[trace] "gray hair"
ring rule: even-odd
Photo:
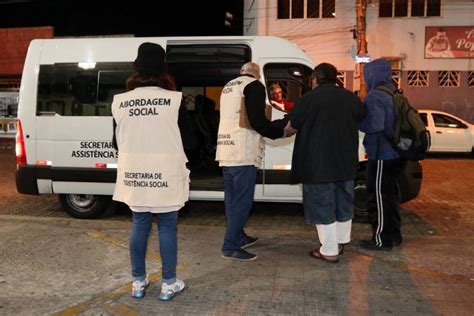
[[[260,69],[259,65],[253,62],[246,62],[241,68],[240,73],[243,74],[248,74],[253,76],[258,79],[260,78]]]

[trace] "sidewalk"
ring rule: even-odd
[[[364,252],[354,244],[347,247],[340,263],[333,265],[310,258],[307,253],[318,242],[314,231],[288,230],[256,230],[251,227],[249,232],[260,237],[259,243],[248,250],[258,254],[258,260],[250,262],[237,262],[220,258],[220,250],[224,227],[179,224],[178,277],[184,279],[188,288],[171,302],[161,302],[157,299],[160,289],[160,267],[156,233],[150,241],[148,264],[152,282],[144,299],[138,300],[130,298],[128,243],[128,231],[130,223],[108,220],[94,221],[2,215],[0,219],[0,251],[4,259],[0,264],[0,289],[1,313],[7,315],[49,314],[53,312],[62,315],[267,315],[471,315],[474,310],[474,289],[472,259],[472,235],[461,240],[429,235],[408,234],[404,245],[391,252]],[[354,239],[366,238],[365,225],[355,224]],[[465,246],[468,252],[461,251],[459,246]]]
[[[236,262],[220,258],[220,249],[225,227],[225,217],[222,204],[194,203],[196,209],[179,217],[178,276],[186,282],[188,289],[171,302],[161,302],[157,299],[160,289],[160,262],[157,237],[153,233],[149,245],[148,271],[152,282],[144,299],[136,301],[130,297],[130,268],[128,248],[130,214],[119,214],[98,220],[78,220],[70,218],[61,210],[56,196],[32,196],[17,194],[14,181],[15,159],[13,150],[0,153],[0,170],[4,178],[0,186],[0,315],[135,315],[394,315],[474,315],[474,198],[471,181],[474,177],[474,159],[423,160],[424,176],[422,190],[416,199],[405,204],[402,212],[404,244],[392,252],[375,253],[361,250],[355,241],[371,236],[368,225],[357,223],[353,225],[353,243],[346,248],[339,264],[332,265],[309,258],[308,251],[317,245],[317,235],[313,227],[303,224],[303,217],[283,204],[265,206],[254,212],[247,225],[249,233],[260,237],[259,243],[248,250],[257,254],[258,260],[250,262]]]

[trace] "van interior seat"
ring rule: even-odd
[[[205,169],[214,168],[218,165],[215,161],[215,157],[217,141],[217,136],[219,120],[219,112],[215,110],[215,103],[213,100],[201,95],[197,95],[195,98],[195,110],[190,113],[197,136],[198,145],[196,151],[190,156],[191,164],[199,169]]]

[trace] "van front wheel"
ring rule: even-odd
[[[75,218],[84,219],[90,219],[97,218],[105,212],[109,205],[111,201],[111,197],[109,196],[98,195],[80,194],[59,194],[59,200],[62,206],[66,213]]]

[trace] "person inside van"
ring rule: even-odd
[[[270,90],[270,101],[273,106],[282,111],[287,112],[291,111],[294,105],[292,101],[284,99],[282,90],[281,86],[277,83],[271,85]]]
[[[176,278],[177,252],[177,223],[178,211],[189,198],[189,171],[186,167],[187,160],[183,147],[193,145],[180,135],[180,129],[189,126],[185,121],[185,107],[181,105],[182,93],[176,91],[175,83],[165,68],[165,51],[161,46],[154,43],[142,43],[138,49],[138,55],[134,63],[135,72],[126,82],[127,92],[113,96],[112,113],[114,121],[114,147],[119,151],[114,199],[125,203],[132,209],[133,222],[130,237],[130,250],[132,277],[132,298],[142,298],[149,283],[145,263],[148,239],[152,226],[152,216],[156,214],[162,262],[162,285],[159,300],[168,301],[185,289],[185,282]]]
[[[223,89],[220,100],[220,120],[218,132],[216,159],[222,168],[224,183],[224,200],[227,224],[222,251],[222,258],[244,261],[256,260],[257,256],[244,250],[257,242],[257,237],[253,237],[246,234],[244,227],[248,219],[253,202],[257,168],[261,166],[264,149],[263,136],[273,139],[290,136],[285,128],[288,122],[287,118],[273,121],[268,120],[265,115],[266,100],[266,93],[264,85],[260,81],[260,69],[258,64],[249,61],[241,67],[240,76],[227,83]]]

